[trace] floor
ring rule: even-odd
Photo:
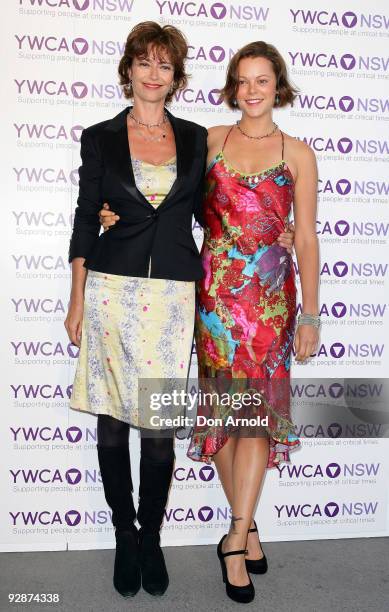
[[[170,585],[164,596],[154,598],[141,590],[134,598],[124,599],[112,588],[112,574],[114,550],[12,553],[0,553],[1,586],[0,612],[15,610],[54,610],[58,612],[112,612],[128,610],[145,611],[165,611],[212,612],[242,609],[242,604],[236,604],[227,598],[215,552],[215,546],[192,546],[188,547],[169,547],[164,550],[170,577]],[[256,593],[256,599],[243,609],[267,612],[383,612],[389,610],[389,538],[363,538],[355,539],[265,543],[264,548],[269,564],[267,575],[253,577]],[[13,604],[8,601],[8,593],[56,592],[60,593],[60,603],[48,604],[37,603]]]

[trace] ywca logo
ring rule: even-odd
[[[213,89],[208,92],[202,89],[194,90],[190,88],[187,88],[183,90],[177,90],[174,95],[175,101],[178,102],[184,102],[188,104],[192,104],[196,105],[203,104],[210,104],[214,106],[220,105],[223,101],[220,93],[220,89]]]
[[[350,263],[340,260],[331,265],[329,262],[324,262],[320,271],[320,276],[330,277],[333,275],[337,277],[342,278],[348,275],[352,277],[371,277],[375,276],[382,277],[386,276],[389,264],[385,264],[372,262],[354,262]],[[297,275],[299,275],[299,270],[296,262],[294,262],[294,268]]]
[[[75,125],[69,128],[63,125],[53,124],[29,124],[23,123],[19,124],[15,123],[13,125],[17,133],[17,139],[34,140],[43,140],[72,141],[78,143],[80,142],[81,134],[84,128],[80,125]]]
[[[81,480],[82,475],[81,471],[76,468],[69,468],[64,474],[58,469],[51,469],[46,468],[42,469],[9,469],[13,484],[17,484],[21,482],[25,484],[34,483],[32,484],[39,483],[47,484],[54,483],[67,483],[70,485],[77,485]]]
[[[84,55],[89,50],[89,42],[84,38],[78,37],[70,41],[63,37],[35,35],[21,35],[16,34],[14,35],[19,50],[28,49],[32,51],[46,51],[53,52],[70,53],[72,52],[77,55]]]
[[[385,343],[379,344],[364,343],[346,344],[346,345],[341,342],[335,342],[330,345],[321,344],[316,354],[318,357],[321,356],[331,357],[335,359],[339,359],[345,356],[350,357],[382,357],[384,351]]]
[[[10,386],[12,390],[14,399],[41,399],[39,398],[48,399],[55,399],[59,398],[64,399],[71,397],[72,389],[72,385],[70,385],[65,388],[60,385],[44,384],[23,384],[15,385],[11,384]]]
[[[389,27],[389,16],[380,14],[362,13],[358,15],[352,11],[347,11],[343,13],[338,13],[333,11],[319,10],[289,9],[290,16],[293,24],[307,25],[334,26],[341,28],[352,29],[357,27],[376,30],[378,29],[387,30]]]
[[[37,7],[38,4],[41,9],[48,8],[50,9],[57,8],[61,9],[61,16],[63,11],[66,7],[69,11],[76,10],[81,12],[85,11],[119,13],[129,13],[132,11],[134,0],[19,0],[19,5]]]
[[[215,45],[209,48],[203,46],[195,47],[193,45],[189,45],[188,60],[191,61],[195,61],[199,62],[204,61],[210,61],[214,63],[220,63],[227,59],[227,61],[234,55],[235,51],[232,49],[226,49],[219,45]]]
[[[320,464],[298,464],[289,465],[285,464],[278,467],[279,474],[279,478],[326,478],[335,479],[340,477],[357,476],[368,476],[372,477],[377,476],[380,469],[380,463],[362,463],[340,464],[336,462],[331,462],[324,466]]]
[[[174,478],[178,481],[201,480],[205,482],[210,482],[214,478],[215,474],[215,470],[210,466],[207,465],[200,468],[197,474],[194,468],[177,467],[174,471]]]
[[[88,85],[82,81],[76,81],[70,84],[65,83],[64,81],[48,80],[36,80],[24,79],[22,80],[14,79],[17,89],[17,93],[20,94],[42,95],[60,97],[68,97],[76,99],[82,99],[86,97],[88,93]]]
[[[23,341],[17,342],[11,341],[11,345],[14,351],[14,356],[39,356],[41,355],[46,357],[62,355],[63,356],[68,356],[74,359],[78,358],[79,350],[80,348],[68,342],[65,349],[61,342],[54,343],[50,341],[42,342],[38,341],[34,342],[27,342]]]
[[[209,8],[205,2],[184,1],[160,0],[155,0],[160,15],[171,16],[176,16],[196,18],[209,18],[219,21],[229,19],[236,21],[241,21],[262,23],[266,22],[269,12],[269,8],[258,6],[254,3],[249,4],[233,2],[235,3],[213,2]]]
[[[42,426],[37,426],[33,427],[10,427],[10,430],[13,442],[25,441],[26,442],[38,442],[42,441],[46,442],[53,441],[67,441],[72,444],[79,443],[83,436],[82,430],[76,426],[71,426],[66,429],[64,433],[60,427]],[[85,431],[85,437],[86,441],[91,440],[96,441],[96,431],[90,430],[87,428]]]
[[[383,195],[385,196],[389,195],[389,181],[368,180],[358,179],[351,182],[351,181],[346,178],[342,178],[336,181],[331,179],[325,180],[320,178],[318,181],[319,186],[318,193],[333,194],[345,196],[351,193],[358,195]]]
[[[364,154],[376,154],[389,155],[389,140],[363,139],[352,139],[346,136],[336,139],[330,137],[308,136],[303,137],[299,137],[299,139],[306,143],[317,152],[326,152],[348,154],[352,152]]]
[[[13,171],[15,175],[16,181],[19,184],[25,183],[44,184],[54,184],[62,186],[67,185],[72,185],[77,186],[79,181],[78,169],[75,169],[69,172],[66,170],[61,168],[57,169],[52,168],[20,167],[22,168],[13,167]]]
[[[339,110],[347,113],[353,110],[369,113],[387,113],[389,109],[389,99],[375,98],[354,98],[348,95],[344,95],[338,99],[332,96],[299,94],[296,98],[296,105],[303,109],[313,109],[333,111]]]
[[[280,506],[274,505],[277,518],[291,518],[320,516],[334,518],[339,515],[344,516],[371,516],[376,514],[379,503],[378,501],[370,502],[353,502],[339,504],[333,500],[325,504],[313,504],[309,503],[305,504],[285,504]]]
[[[355,56],[350,53],[345,53],[340,56],[326,53],[306,52],[296,51],[298,52],[288,51],[293,67],[299,67],[300,66],[308,68],[316,67],[321,68],[334,68],[347,71],[356,70],[367,70],[387,72],[389,64],[389,58],[385,58],[377,56]]]
[[[165,520],[168,522],[174,521],[175,522],[182,522],[195,521],[199,520],[202,522],[209,522],[213,518],[214,514],[214,510],[209,506],[202,506],[196,510],[192,508],[185,509],[183,508],[170,508],[165,510]]]
[[[334,235],[342,237],[348,236],[349,234],[353,236],[379,236],[386,237],[389,233],[389,223],[364,220],[366,221],[355,221],[349,222],[343,219],[340,219],[334,222],[326,220],[327,221],[318,220],[316,221],[317,227],[317,234],[323,235]]]
[[[382,277],[380,278],[386,277],[389,264],[385,264],[372,262],[354,262],[350,263],[340,260],[331,265],[329,262],[324,262],[320,271],[320,276],[328,277],[335,276],[339,278],[342,278],[348,275],[355,278],[362,277]],[[294,262],[294,267],[296,275],[299,275],[299,270],[296,262]]]

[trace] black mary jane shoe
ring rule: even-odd
[[[140,564],[141,569],[142,585],[143,589],[150,594],[156,596],[160,596],[164,594],[169,584],[169,578],[162,549],[160,546],[160,538],[159,533],[144,534],[140,529],[139,536]]]
[[[247,559],[245,561],[247,571],[253,574],[262,574],[266,573],[268,569],[268,565],[265,553],[262,558],[253,560]],[[255,528],[248,529],[248,533],[253,532],[258,532],[257,526],[255,520],[254,521]]]
[[[222,573],[223,581],[226,585],[226,594],[234,601],[240,603],[249,603],[254,599],[255,593],[254,587],[249,575],[249,584],[242,586],[237,586],[230,583],[228,579],[227,570],[225,560],[226,556],[241,554],[247,554],[247,550],[242,549],[242,550],[229,551],[224,553],[222,551],[222,546],[224,539],[228,536],[225,534],[220,541],[217,547],[217,555],[220,562]]]
[[[141,584],[141,574],[139,560],[139,553],[138,536],[136,528],[127,530],[120,530],[115,532],[116,546],[116,553],[115,557],[113,583],[116,590],[124,597],[131,597],[136,595],[140,588]]]

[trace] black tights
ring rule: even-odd
[[[173,430],[165,430],[164,436],[157,436],[157,431],[154,437],[150,437],[150,432],[145,436],[145,431],[141,429],[141,456],[153,462],[162,463],[167,463],[174,460],[174,441]],[[129,426],[128,424],[108,415],[103,414],[99,414],[97,420],[97,441],[100,446],[107,447],[129,446]]]

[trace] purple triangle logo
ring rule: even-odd
[[[81,471],[75,468],[71,468],[66,471],[65,477],[66,475],[66,479],[69,484],[74,485],[81,481]]]
[[[350,152],[351,152],[353,145],[352,140],[346,137],[344,137],[339,140],[337,144],[338,150],[342,153],[346,154]]]
[[[199,475],[201,479],[202,480],[207,482],[213,479],[215,473],[214,469],[210,466],[203,466],[199,471]]]
[[[356,64],[356,60],[354,56],[351,54],[344,54],[340,59],[340,63],[342,67],[346,70],[350,70],[354,68]]]
[[[341,318],[345,316],[347,309],[345,304],[341,302],[338,302],[334,303],[331,309],[331,311],[335,318]]]
[[[327,429],[328,435],[331,438],[337,438],[341,435],[342,431],[342,428],[340,424],[335,422],[330,424]]]
[[[78,143],[80,140],[81,134],[84,128],[80,125],[76,125],[72,127],[70,132],[73,140],[74,141]]]
[[[207,506],[204,506],[199,509],[198,514],[199,519],[203,522],[209,522],[212,518],[214,513],[211,507]]]
[[[354,12],[348,11],[343,14],[342,18],[342,22],[345,27],[350,28],[354,28],[357,23],[357,16]]]
[[[345,112],[349,112],[353,109],[354,105],[354,99],[349,96],[343,96],[343,97],[339,99],[339,108]]]
[[[325,514],[329,517],[335,517],[339,512],[339,507],[337,503],[333,502],[329,502],[325,507],[324,510]]]
[[[343,344],[339,342],[336,342],[331,345],[330,349],[330,353],[333,357],[337,358],[341,358],[344,354],[345,352],[345,348]]]
[[[81,429],[75,426],[70,426],[66,431],[66,436],[68,441],[72,443],[75,443],[82,439],[82,433]]]
[[[224,4],[219,2],[215,2],[210,8],[210,13],[212,17],[218,20],[219,20],[224,18],[227,12],[227,10]]]
[[[73,4],[76,9],[82,11],[86,10],[89,6],[90,2],[90,0],[73,0]]]
[[[348,265],[345,263],[347,262],[339,261],[334,264],[333,269],[334,274],[338,277],[342,277],[346,275],[348,271]]]
[[[337,399],[343,395],[344,389],[343,385],[339,383],[332,383],[329,387],[329,395],[335,399]]]
[[[88,92],[88,88],[86,84],[82,82],[76,82],[72,84],[71,89],[72,94],[74,98],[78,99],[82,99],[86,96]]]
[[[75,526],[80,523],[81,519],[81,515],[78,511],[74,510],[69,510],[65,515],[65,520],[68,526]]]
[[[208,97],[209,102],[213,105],[220,105],[222,102],[223,101],[221,96],[220,94],[220,90],[218,89],[214,89],[209,92]]]
[[[341,469],[339,464],[335,463],[331,463],[327,465],[326,470],[326,474],[331,478],[335,478],[339,476]]]
[[[68,355],[72,358],[78,358],[80,348],[76,346],[71,343],[70,342],[67,346],[67,351]]]
[[[338,220],[340,221],[337,221],[334,227],[336,234],[340,236],[344,236],[349,233],[350,227],[349,223],[347,221],[343,220]]]
[[[210,57],[213,62],[219,63],[224,60],[226,54],[224,49],[220,46],[215,46],[211,48],[209,53]]]
[[[336,191],[341,195],[347,195],[351,190],[351,182],[346,179],[341,179],[337,181],[336,186]]]
[[[89,47],[87,40],[83,38],[79,37],[75,39],[74,39],[72,43],[72,47],[74,52],[78,55],[83,55],[88,51]]]

